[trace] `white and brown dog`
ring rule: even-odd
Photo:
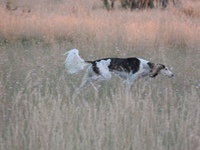
[[[123,82],[128,91],[129,90],[130,90],[135,80],[139,78],[148,76],[152,78],[156,77],[159,73],[160,74],[170,77],[170,78],[173,77],[173,74],[165,65],[153,63],[149,61],[139,58],[134,57],[128,58],[104,58],[93,61],[86,61],[79,56],[79,52],[77,49],[73,49],[65,53],[67,57],[65,61],[65,65],[68,72],[68,73],[73,74],[79,72],[79,71],[85,69],[87,66],[87,71],[82,83],[78,89],[76,90],[79,90],[89,84],[90,84],[96,89],[93,83],[96,81],[107,80],[108,80],[112,77],[111,73],[113,73],[118,76],[124,80]]]

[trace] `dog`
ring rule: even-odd
[[[145,77],[149,76],[150,78],[154,78],[159,74],[161,74],[169,77],[170,78],[174,76],[173,74],[165,65],[161,64],[154,63],[143,59],[134,57],[128,58],[104,58],[92,61],[86,61],[80,57],[79,52],[77,49],[73,49],[69,51],[64,54],[68,56],[67,57],[64,63],[67,70],[69,74],[73,74],[77,73],[82,70],[87,69],[85,76],[83,79],[83,81],[80,86],[77,90],[81,89],[89,84],[93,86],[95,90],[97,90],[94,84],[95,81],[109,80],[112,76],[113,73],[125,81],[123,81],[123,82],[127,90],[130,90],[135,80]]]

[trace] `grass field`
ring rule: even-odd
[[[11,11],[5,10],[5,2],[0,2],[0,150],[129,150],[200,150],[200,40],[200,2],[196,0],[184,0],[176,7],[170,6],[164,10],[159,9],[135,10],[131,12],[117,7],[112,11],[106,11],[101,0],[88,0],[88,4],[83,0],[58,1],[54,0],[30,1],[20,0],[16,2],[12,0],[12,7],[18,6],[17,10]],[[64,65],[65,58],[64,53],[73,48],[79,49],[82,57],[87,60],[93,60],[104,57],[140,57],[158,63],[166,64],[173,72],[175,76],[171,79],[160,75],[154,79],[146,86],[143,79],[135,83],[130,93],[124,91],[121,80],[115,76],[108,82],[102,82],[98,94],[91,88],[82,92],[72,104],[72,96],[75,89],[80,85],[84,72],[74,75],[67,74]]]

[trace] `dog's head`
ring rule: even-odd
[[[159,64],[149,63],[149,65],[151,69],[149,76],[152,78],[156,77],[159,73],[160,74],[170,77],[170,78],[174,76],[172,72],[164,65],[163,64]]]

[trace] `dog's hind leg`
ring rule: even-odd
[[[95,98],[96,100],[99,94],[99,90],[97,89],[100,87],[96,86],[95,85],[93,82],[90,82],[90,83],[92,86],[95,92]]]
[[[77,88],[75,90],[73,94],[72,99],[72,100],[74,104],[75,97],[80,94],[81,90],[87,86],[89,85],[90,81],[88,75],[86,74],[83,79],[81,85]]]
[[[81,84],[75,91],[73,95],[73,100],[74,100],[76,95],[80,94],[81,90],[89,86],[89,85],[93,85],[92,86],[95,90],[95,92],[98,91],[98,90],[93,83],[94,81],[98,79],[98,77],[93,71],[91,67],[90,66],[87,70],[87,71],[83,79]]]
[[[76,95],[80,93],[82,89],[89,85],[90,81],[88,79],[84,79],[80,86],[77,88],[75,90],[73,95]],[[85,78],[85,77],[84,76],[84,78]]]

